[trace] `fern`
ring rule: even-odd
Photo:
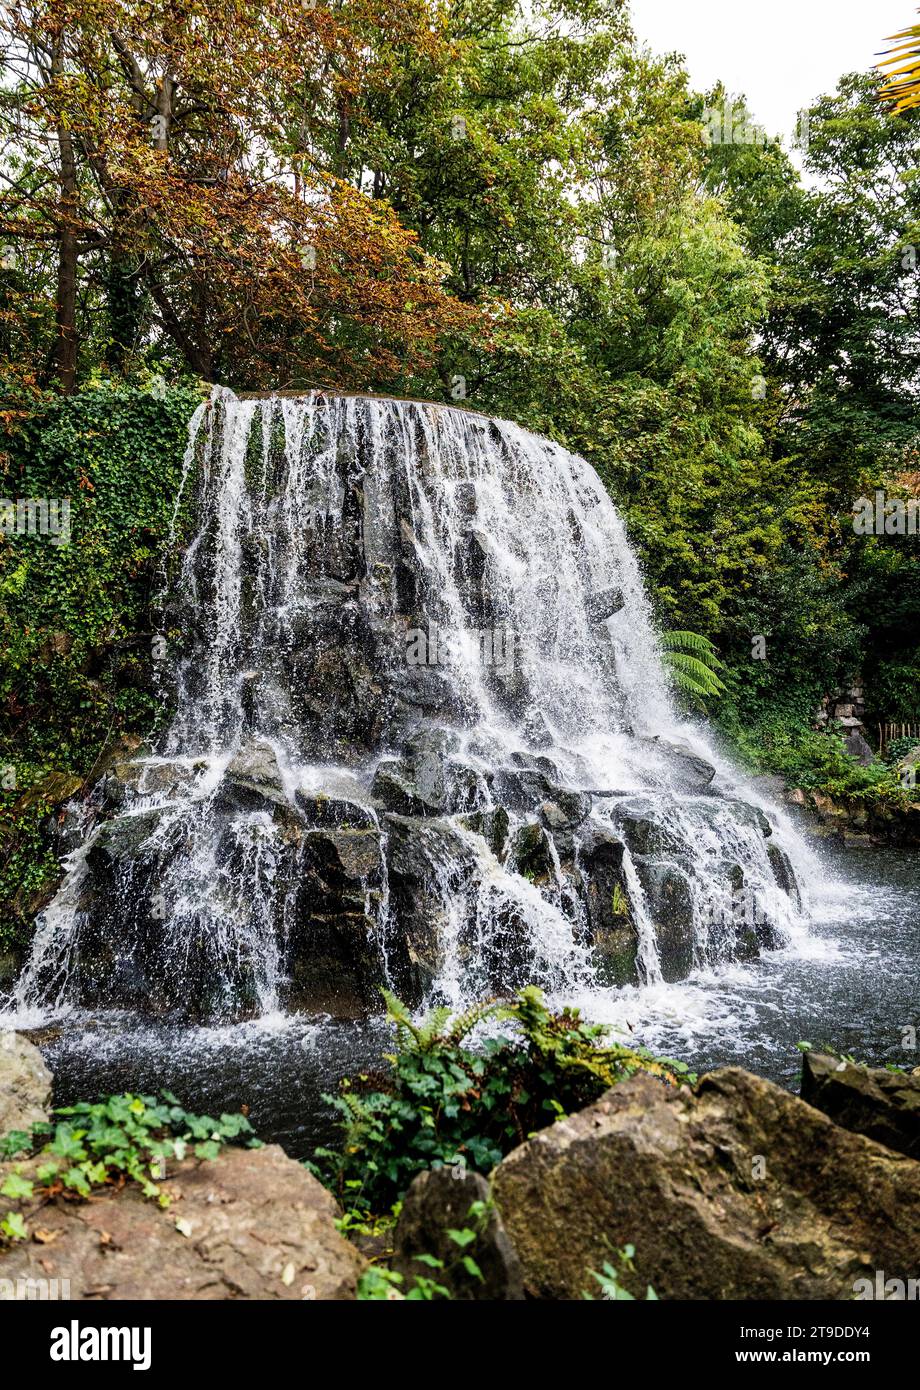
[[[663,650],[665,664],[674,687],[692,702],[704,707],[707,700],[721,694],[725,687],[717,672],[724,668],[711,641],[706,637],[688,630],[671,630],[660,634],[660,643]]]
[[[482,1001],[455,1018],[451,1027],[444,1039],[449,1046],[456,1046],[466,1038],[480,1022],[489,1017],[507,1017],[511,1012],[508,1006],[498,1001]]]

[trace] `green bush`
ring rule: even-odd
[[[387,1075],[343,1080],[340,1095],[324,1097],[338,1113],[342,1137],[339,1149],[319,1148],[309,1166],[352,1213],[382,1212],[403,1195],[416,1173],[429,1167],[461,1165],[484,1173],[537,1129],[592,1102],[620,1080],[638,1071],[647,1071],[669,1085],[692,1079],[684,1064],[654,1058],[644,1050],[606,1041],[606,1028],[585,1023],[575,1008],[551,1014],[539,989],[528,986],[510,1003],[485,1003],[453,1019],[446,1008],[435,1009],[422,1024],[416,1024],[400,1000],[386,994],[388,1013],[396,1029],[396,1046]],[[513,1024],[512,1035],[487,1037],[476,1049],[463,1044],[474,1028],[488,1019]]]
[[[895,766],[920,744],[920,739],[914,736],[907,736],[891,740],[886,746],[883,761],[890,767]]]

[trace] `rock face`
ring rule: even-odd
[[[197,489],[193,536],[170,546],[171,576],[156,623],[170,637],[158,672],[173,719],[152,751],[114,761],[88,802],[66,881],[42,919],[18,993],[23,1004],[129,1008],[158,1016],[229,1019],[300,1008],[349,1017],[381,1008],[380,987],[387,984],[414,1005],[433,995],[471,999],[531,982],[554,988],[681,978],[695,966],[746,957],[781,938],[797,912],[792,869],[770,850],[771,822],[719,785],[713,762],[686,741],[672,710],[634,556],[601,481],[585,461],[514,426],[440,406],[331,396],[241,401],[222,392],[190,424],[187,487]],[[769,921],[759,937],[728,910],[739,892]]]
[[[825,1055],[808,1052],[803,1057],[801,1093],[802,1099],[829,1116],[836,1124],[920,1161],[920,1072],[912,1075],[853,1065]]]
[[[33,1125],[46,1120],[51,1102],[52,1077],[38,1048],[14,1032],[0,1030],[0,1135],[14,1130],[29,1131]]]
[[[415,1275],[433,1277],[450,1290],[453,1300],[521,1300],[524,1296],[519,1260],[493,1207],[484,1221],[470,1214],[472,1203],[488,1203],[489,1185],[481,1175],[461,1169],[443,1168],[419,1173],[406,1193],[395,1233],[392,1268],[404,1276],[403,1292],[411,1288]],[[447,1235],[449,1230],[477,1230],[477,1239],[461,1247]],[[473,1258],[481,1273],[481,1279],[468,1272],[461,1261],[464,1254]],[[416,1257],[427,1254],[442,1260],[443,1268],[434,1270]]]
[[[274,1146],[255,1150],[228,1148],[210,1163],[183,1162],[164,1184],[175,1199],[165,1211],[130,1187],[116,1196],[80,1203],[51,1202],[28,1224],[41,1228],[41,1243],[22,1242],[0,1256],[0,1281],[53,1280],[69,1280],[69,1297],[78,1300],[218,1300],[223,1299],[352,1300],[364,1260],[335,1230],[336,1204],[323,1187],[300,1165]]]
[[[791,804],[806,808],[819,824],[818,833],[847,846],[891,845],[908,849],[920,845],[920,798],[910,800],[903,806],[867,803],[866,798],[855,796],[834,798],[813,790],[794,789],[786,797]]]
[[[920,1240],[920,1165],[867,1139],[835,1126],[826,1116],[772,1084],[735,1068],[704,1076],[694,1091],[668,1089],[647,1075],[638,1075],[610,1090],[597,1104],[543,1131],[506,1157],[492,1175],[492,1193],[522,1265],[526,1294],[539,1299],[578,1299],[613,1250],[632,1243],[636,1249],[636,1287],[623,1280],[638,1298],[650,1283],[661,1299],[853,1299],[855,1280],[882,1270],[892,1277],[915,1277]]]

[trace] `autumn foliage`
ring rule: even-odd
[[[335,149],[346,145],[355,94],[387,79],[386,39],[435,52],[441,42],[423,6],[348,5],[329,9],[283,0],[187,0],[164,7],[132,0],[50,0],[39,5],[15,0],[1,20],[7,66],[14,78],[0,100],[6,132],[5,183],[0,225],[5,268],[0,302],[4,355],[41,381],[54,375],[69,391],[80,371],[81,342],[100,331],[92,309],[104,304],[108,335],[103,355],[110,368],[120,370],[153,341],[162,343],[164,360],[206,378],[252,388],[336,383],[369,386],[410,374],[429,362],[443,336],[471,324],[477,315],[444,290],[446,268],[426,253],[385,202],[375,201],[336,171]],[[369,24],[379,36],[373,51],[359,37]]]

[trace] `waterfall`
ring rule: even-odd
[[[683,978],[697,967],[750,957],[783,944],[803,917],[799,885],[808,863],[784,817],[758,800],[672,706],[636,557],[599,477],[583,459],[514,425],[443,405],[322,394],[244,400],[218,388],[192,419],[158,616],[164,653],[156,674],[172,721],[140,755],[113,766],[95,788],[59,894],[42,915],[11,1005],[17,1017],[53,1017],[76,1007],[120,1007],[163,1016],[232,1019],[292,1008],[353,1016],[378,1007],[381,984],[417,1003],[440,999],[455,1004],[534,981],[556,995]],[[191,535],[179,520],[191,507]]]

